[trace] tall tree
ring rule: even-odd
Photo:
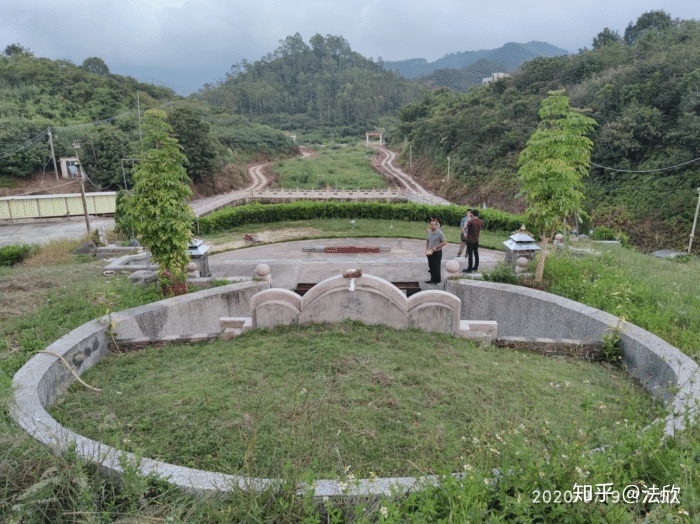
[[[188,160],[187,171],[192,180],[201,180],[207,177],[212,171],[216,155],[214,140],[210,135],[210,126],[198,112],[188,107],[179,107],[173,111],[169,117],[169,121],[184,153]]]
[[[621,38],[618,32],[606,27],[593,39],[592,46],[594,50],[602,48],[606,46],[617,42],[621,40]]]
[[[18,43],[7,45],[4,51],[4,56],[34,56],[32,51],[28,48]]]
[[[166,122],[167,114],[161,110],[150,110],[145,113],[143,121],[144,144],[147,149],[143,154],[141,163],[135,169],[133,179],[135,184],[133,193],[125,206],[126,217],[131,220],[143,244],[151,253],[154,261],[158,263],[161,280],[180,282],[185,281],[189,259],[186,249],[190,236],[190,226],[194,216],[185,199],[192,195],[189,185],[189,179],[183,165],[186,161],[177,141],[172,135],[172,127]]]
[[[101,76],[105,76],[109,75],[110,71],[107,65],[101,58],[97,57],[89,57],[84,60],[81,66],[84,70]]]
[[[541,281],[549,241],[561,227],[566,227],[566,219],[574,213],[581,212],[581,205],[584,198],[583,189],[583,177],[587,176],[590,165],[590,155],[593,145],[592,141],[586,136],[597,124],[594,120],[572,109],[569,104],[569,98],[564,95],[564,90],[548,92],[548,97],[542,101],[539,113],[540,121],[537,129],[531,136],[525,148],[520,154],[518,162],[519,166],[518,176],[521,187],[520,195],[524,195],[528,206],[526,214],[539,231],[542,250],[538,261],[536,280]]]
[[[672,26],[673,22],[669,14],[662,10],[656,10],[643,13],[637,20],[635,24],[630,23],[624,33],[624,39],[628,44],[632,44],[636,42],[643,31],[651,30],[662,31]]]

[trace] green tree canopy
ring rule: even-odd
[[[606,27],[593,39],[592,45],[593,49],[600,49],[606,46],[621,40],[619,33]]]
[[[101,58],[97,57],[89,57],[84,60],[81,67],[87,71],[96,74],[100,76],[106,76],[111,72],[106,64]]]
[[[208,176],[212,170],[216,156],[215,143],[210,134],[210,127],[201,114],[189,107],[179,107],[170,114],[169,119],[176,137],[181,146],[184,153],[188,160],[187,171],[192,180],[201,180]]]
[[[166,272],[172,273],[179,282],[186,278],[186,269],[189,259],[187,252],[187,245],[190,238],[190,225],[194,216],[185,199],[192,195],[184,165],[186,158],[181,151],[177,140],[172,135],[172,128],[166,121],[166,112],[159,110],[149,110],[144,114],[143,124],[145,152],[133,175],[135,187],[125,206],[126,217],[131,220],[143,244],[151,253],[154,261],[158,263],[161,277],[165,277]]]
[[[662,10],[654,10],[642,14],[637,20],[635,24],[630,23],[627,27],[624,33],[624,40],[629,44],[635,43],[643,31],[650,30],[662,31],[672,26],[673,22],[669,14]]]
[[[584,198],[583,189],[583,178],[587,175],[590,164],[590,154],[594,143],[585,135],[594,129],[596,121],[570,108],[569,98],[565,96],[563,90],[549,92],[547,98],[542,101],[539,115],[541,119],[537,129],[528,140],[526,148],[520,153],[518,178],[521,185],[521,195],[525,196],[528,206],[526,213],[529,219],[538,229],[543,245],[543,249],[537,271],[537,281],[541,280],[547,244],[559,228],[565,225],[566,219],[574,213],[581,212],[581,206]]]
[[[16,56],[20,55],[27,56],[33,56],[33,52],[28,48],[18,43],[17,43],[7,45],[5,49],[3,54],[7,56]]]

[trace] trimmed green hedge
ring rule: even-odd
[[[30,256],[33,250],[32,246],[25,244],[19,245],[9,245],[0,247],[0,266],[11,266],[22,261]]]
[[[459,226],[460,220],[464,215],[466,206],[446,206],[409,203],[357,202],[310,201],[299,201],[291,203],[271,204],[254,203],[247,205],[221,209],[199,219],[199,234],[207,234],[227,230],[237,226],[253,223],[264,223],[325,218],[376,219],[427,222],[431,216],[439,216],[445,226]],[[515,231],[526,221],[522,215],[514,215],[495,209],[479,209],[480,217],[484,223],[484,229],[499,231]]]

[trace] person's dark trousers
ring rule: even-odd
[[[430,271],[431,281],[436,283],[441,282],[441,267],[442,251],[437,249],[432,255],[428,256],[428,260]]]
[[[467,269],[477,271],[479,264],[479,258],[478,249],[479,245],[478,242],[467,242],[468,267]]]

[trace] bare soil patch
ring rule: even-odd
[[[298,238],[302,238],[312,236],[317,236],[321,234],[321,230],[316,228],[299,229],[297,228],[289,228],[291,229],[268,230],[257,232],[256,235],[261,241],[261,243],[274,243]],[[242,239],[222,244],[215,245],[214,252],[219,252],[241,248],[252,244],[251,242]]]
[[[79,193],[79,184],[76,180],[56,179],[53,173],[47,173],[43,175],[38,174],[28,178],[5,177],[10,183],[11,187],[0,187],[0,197],[7,196],[42,195],[43,194],[56,194]],[[86,191],[95,191],[96,189],[89,183],[86,187]]]

